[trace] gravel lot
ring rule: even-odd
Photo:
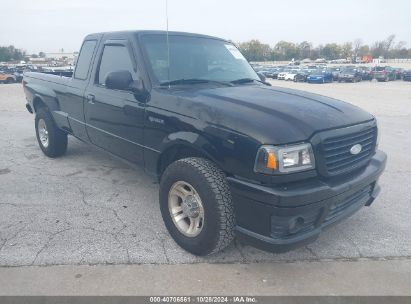
[[[69,148],[66,156],[55,160],[45,157],[38,148],[34,131],[33,116],[24,110],[25,99],[20,84],[0,85],[0,191],[0,266],[82,264],[108,264],[147,263],[170,264],[208,262],[214,263],[231,262],[275,262],[305,260],[411,257],[411,195],[411,158],[408,150],[411,146],[411,83],[399,81],[386,83],[364,82],[352,84],[338,83],[321,85],[273,81],[273,84],[310,91],[348,101],[373,113],[378,119],[381,131],[380,146],[389,156],[387,169],[381,179],[382,193],[370,208],[364,208],[347,220],[323,233],[314,244],[283,254],[267,253],[239,243],[234,244],[223,252],[206,258],[197,258],[181,250],[169,236],[162,222],[158,204],[158,185],[140,169],[131,167],[123,162],[73,138],[69,139]]]

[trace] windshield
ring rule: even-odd
[[[157,81],[161,83],[165,83],[183,79],[198,79],[210,81],[230,82],[235,80],[248,78],[260,81],[259,77],[243,56],[234,45],[224,41],[216,39],[199,37],[172,35],[169,36],[169,56],[168,58],[167,35],[151,34],[142,36],[142,43],[146,52],[153,73]]]

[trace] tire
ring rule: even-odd
[[[231,196],[231,192],[224,173],[211,161],[201,158],[196,158],[192,157],[183,159],[176,161],[167,167],[161,178],[159,195],[160,207],[163,219],[166,227],[175,242],[185,250],[193,254],[202,256],[218,252],[230,244],[234,238],[235,217],[233,204]],[[200,203],[193,204],[201,207],[193,210],[198,210],[198,217],[202,217],[202,221],[196,217],[191,217],[186,214],[187,206],[184,202],[190,201],[194,197],[198,198],[193,200]],[[186,195],[184,200],[180,196],[174,194],[175,187],[179,187],[182,182]],[[195,220],[200,224],[195,224],[193,229],[183,230]],[[176,210],[172,216],[172,209]],[[177,193],[183,193],[183,191],[177,191]],[[189,205],[190,212],[192,205]],[[186,191],[191,187],[190,191]]]
[[[35,123],[35,127],[37,140],[41,149],[46,156],[53,158],[61,156],[66,153],[67,147],[67,134],[61,130],[56,126],[52,117],[50,113],[46,108],[42,107],[36,112]]]
[[[7,78],[5,82],[7,84],[9,84],[14,83],[14,79],[12,78]]]

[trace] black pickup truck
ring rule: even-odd
[[[235,236],[263,249],[274,251],[285,251],[313,241],[323,229],[373,202],[380,190],[377,181],[386,164],[386,155],[377,149],[377,122],[373,116],[350,104],[323,96],[300,91],[270,86],[260,78],[233,44],[225,40],[208,36],[176,32],[148,31],[131,31],[93,34],[85,37],[72,78],[36,73],[25,73],[23,81],[28,111],[35,114],[35,128],[40,148],[48,157],[58,157],[66,152],[68,135],[93,144],[132,163],[143,165],[147,173],[160,180],[159,203],[165,225],[173,238],[185,250],[198,255],[204,255],[219,251],[228,245]]]

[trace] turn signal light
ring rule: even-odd
[[[274,152],[269,152],[268,154],[267,161],[267,165],[266,163],[267,168],[275,170],[276,168],[277,170],[277,160],[275,155]]]

